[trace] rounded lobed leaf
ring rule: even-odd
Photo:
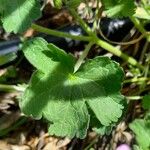
[[[38,66],[38,61],[33,61],[32,58],[27,55],[29,53],[31,57],[35,51],[32,51],[30,48],[26,49],[25,53],[27,57],[39,70],[34,73],[31,79],[31,81],[22,98],[20,102],[20,106],[22,110],[26,115],[30,115],[38,119],[42,117],[46,118],[50,123],[49,130],[50,134],[54,134],[58,136],[67,136],[71,138],[75,136],[79,138],[83,138],[86,136],[87,130],[89,126],[91,111],[92,111],[98,120],[100,124],[108,126],[112,123],[117,121],[122,114],[123,105],[123,101],[124,97],[120,93],[121,85],[123,78],[124,74],[122,70],[118,64],[106,57],[98,57],[91,60],[87,60],[76,73],[73,73],[74,61],[72,61],[72,56],[67,54],[58,48],[51,46],[47,47],[52,50],[47,51],[46,55],[41,54],[42,58],[38,57],[37,58],[43,59],[46,66],[46,60],[48,65],[43,69],[43,73],[41,72],[42,68]],[[40,41],[35,44],[40,45]],[[49,44],[45,43],[45,44],[44,48]],[[49,64],[51,69],[45,69],[49,67]]]

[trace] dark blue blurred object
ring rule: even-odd
[[[16,39],[8,41],[0,42],[0,55],[5,55],[9,53],[16,52],[18,49],[19,51],[19,45],[21,42],[21,40],[19,39]]]
[[[102,18],[100,24],[101,29],[104,35],[110,40],[118,42],[122,40],[123,40],[123,39],[129,32],[132,28],[133,27],[133,23],[131,22],[129,18],[118,19]]]

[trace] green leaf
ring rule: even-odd
[[[131,123],[129,127],[132,129],[136,136],[136,139],[140,147],[140,149],[147,150],[149,150],[150,148],[150,120],[138,119],[137,119]]]
[[[150,109],[150,94],[149,94],[147,96],[146,94],[143,98],[142,103],[144,109]]]
[[[135,11],[135,7],[136,8],[133,0],[102,0],[102,4],[104,5],[106,14],[110,17],[126,17],[134,15]]]
[[[2,16],[2,20],[4,29],[8,32],[12,32],[13,31],[14,33],[23,32],[28,28],[29,28],[32,22],[37,19],[41,16],[40,7],[39,1],[37,0],[12,0],[14,1],[6,0],[0,0],[0,13]]]
[[[38,70],[32,76],[30,83],[23,96],[20,102],[20,106],[22,110],[26,115],[30,115],[38,119],[40,119],[42,116],[48,120],[50,124],[49,129],[49,133],[53,135],[54,134],[58,136],[67,136],[71,138],[75,136],[79,138],[83,138],[86,136],[87,130],[89,126],[91,111],[92,111],[98,120],[101,125],[109,126],[112,122],[116,122],[121,115],[122,114],[123,104],[122,102],[124,98],[120,93],[122,79],[124,74],[122,70],[117,63],[113,62],[109,58],[105,57],[98,57],[92,60],[87,60],[76,73],[73,73],[75,62],[72,56],[66,53],[52,44],[48,45],[43,39],[39,38],[32,40],[37,42],[30,42],[30,46],[28,48],[26,47],[24,51],[27,58]]]

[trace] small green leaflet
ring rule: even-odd
[[[8,32],[12,32],[13,31],[14,33],[23,32],[30,27],[31,23],[35,20],[39,18],[41,15],[40,9],[40,5],[38,0],[0,0],[0,12],[3,25],[4,29]]]
[[[122,116],[123,103],[124,97],[120,94],[121,84],[124,75],[122,70],[117,63],[113,62],[109,58],[105,57],[98,57],[92,60],[87,60],[76,73],[73,73],[73,69],[75,64],[75,60],[73,56],[66,53],[62,50],[52,44],[49,44],[41,38],[35,38],[31,40],[26,42],[23,48],[24,53],[27,58],[38,70],[33,73],[30,83],[24,93],[21,101],[20,102],[20,106],[22,110],[26,115],[30,115],[39,120],[42,117],[46,118],[50,123],[49,130],[50,135],[67,136],[71,138],[75,136],[79,138],[85,138],[87,131],[90,121],[91,110],[102,125],[109,126],[113,122],[117,122],[118,118]]]
[[[149,150],[150,146],[150,120],[141,119],[137,119],[135,120],[131,123],[129,127],[132,129],[136,136],[136,139],[139,145],[140,149],[141,150]]]
[[[104,6],[106,14],[110,17],[126,17],[134,15],[135,11],[135,7],[136,9],[134,2],[134,0],[102,0],[102,3]]]

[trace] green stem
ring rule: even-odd
[[[90,43],[90,41],[100,46],[106,50],[117,56],[121,58],[127,62],[134,66],[136,66],[143,70],[144,70],[144,67],[140,64],[132,57],[131,57],[126,54],[122,52],[117,48],[106,42],[100,39],[94,34],[91,36],[82,36],[78,35],[78,36],[73,35],[59,31],[57,31],[43,27],[39,25],[33,24],[32,23],[32,28],[37,31],[51,35],[60,37],[69,38],[76,40],[89,41]],[[83,20],[82,22],[84,22]]]
[[[144,97],[140,96],[127,96],[126,98],[130,100],[140,100]]]
[[[142,52],[140,57],[140,61],[138,61],[142,63],[144,59],[145,55],[149,45],[149,41],[146,41],[143,47]]]
[[[132,57],[131,57],[126,54],[125,54],[118,49],[108,43],[104,41],[99,39],[95,33],[93,33],[89,26],[84,22],[82,18],[80,18],[80,17],[76,12],[74,9],[72,9],[70,10],[72,14],[74,17],[75,18],[76,18],[81,26],[92,38],[93,42],[95,42],[95,43],[103,48],[108,51],[121,58],[134,66],[136,66],[143,70],[144,70],[144,67],[139,63]]]
[[[75,65],[74,69],[74,73],[78,70],[81,65],[86,57],[87,57],[88,53],[91,48],[93,44],[93,42],[90,42],[86,47],[82,54],[80,56],[78,60]]]
[[[99,39],[100,38],[95,38],[93,42],[95,41],[95,43],[108,51],[117,56],[121,58],[132,65],[135,66],[139,67],[141,70],[144,70],[144,66],[143,66],[139,63],[132,57],[131,57],[124,53],[122,51],[108,43],[104,41]]]
[[[51,35],[59,37],[70,38],[71,39],[83,41],[90,41],[91,39],[91,37],[87,36],[83,36],[79,35],[75,36],[77,35],[72,35],[68,33],[63,32],[50,29],[46,28],[36,24],[32,24],[32,26],[31,27],[35,30],[39,32],[45,33]]]
[[[145,36],[150,43],[150,36],[145,33],[147,32],[141,23],[138,19],[132,16],[130,18],[131,20],[134,24],[137,29],[144,35],[145,35]]]
[[[23,92],[25,89],[22,87],[21,87],[14,85],[10,85],[0,84],[0,91],[13,92],[14,91]]]
[[[150,80],[150,78],[142,77],[140,78],[136,78],[128,79],[124,81],[124,84],[128,83],[141,82]]]
[[[77,20],[80,25],[85,31],[86,32],[90,35],[94,35],[93,34],[91,29],[85,22],[78,14],[74,9],[70,9],[70,11],[73,17]]]

